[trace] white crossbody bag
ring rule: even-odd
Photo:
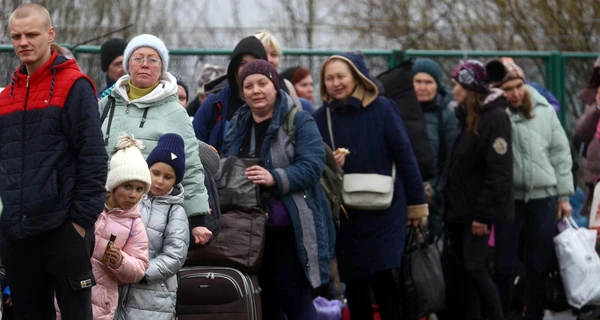
[[[396,167],[393,163],[391,176],[376,174],[363,174],[357,173],[351,174],[345,173],[343,177],[343,184],[342,197],[344,206],[354,209],[374,211],[377,210],[384,210],[390,207],[393,199],[394,191],[394,185],[396,174]],[[327,121],[330,138],[333,150],[336,151],[333,134],[330,110],[326,106],[327,110]]]

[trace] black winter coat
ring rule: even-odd
[[[413,85],[412,60],[408,60],[403,62],[397,66],[377,76],[377,78],[384,89],[384,96],[394,101],[404,124],[416,158],[418,163],[420,173],[423,181],[428,181],[436,175],[436,168],[434,156],[430,142],[427,134],[425,117],[420,104],[416,96]]]
[[[510,119],[506,111],[508,102],[500,90],[494,89],[486,98],[483,112],[477,130],[478,134],[470,133],[466,127],[466,112],[462,106],[457,108],[457,116],[459,120],[459,130],[448,160],[448,165],[443,194],[445,203],[444,217],[445,223],[462,224],[469,224],[475,221],[482,223],[493,224],[499,221],[511,220],[513,216],[513,157]]]

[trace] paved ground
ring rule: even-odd
[[[553,313],[551,319],[554,320],[575,320],[576,318],[577,317],[573,316],[571,310],[559,313]]]

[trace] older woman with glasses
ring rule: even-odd
[[[123,64],[127,74],[118,79],[113,89],[99,103],[105,147],[110,154],[117,144],[117,138],[124,133],[132,135],[137,139],[143,141],[145,148],[142,152],[145,158],[155,148],[160,137],[166,133],[175,133],[183,137],[185,145],[186,167],[182,183],[185,195],[184,206],[192,228],[192,243],[203,244],[209,240],[212,234],[207,228],[203,227],[205,215],[209,214],[208,196],[204,183],[204,170],[199,157],[198,145],[191,122],[186,111],[178,102],[177,91],[178,87],[176,78],[168,72],[169,53],[163,41],[152,35],[144,34],[131,39],[125,50]]]

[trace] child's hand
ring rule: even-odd
[[[117,267],[120,262],[122,257],[120,248],[116,246],[111,246],[107,251],[108,260],[108,264],[110,264],[113,268]]]
[[[7,297],[5,302],[6,306],[11,307],[12,307],[13,304],[12,301],[11,297]]]
[[[210,239],[212,236],[212,232],[208,229],[205,227],[196,227],[192,229],[192,236],[193,234],[195,244],[203,245],[207,243]]]

